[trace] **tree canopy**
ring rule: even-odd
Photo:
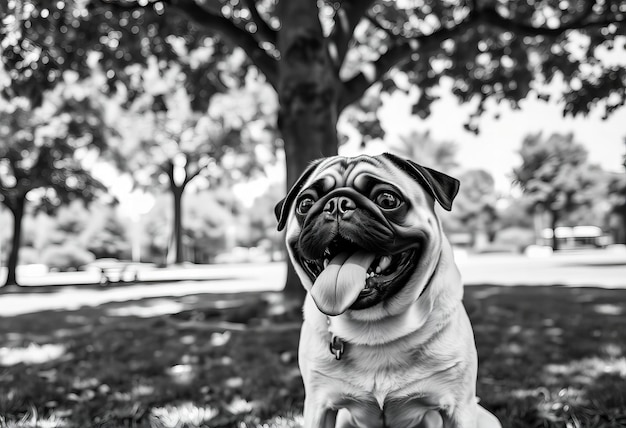
[[[73,75],[67,71],[64,83],[46,93],[42,103],[36,108],[25,98],[14,99],[12,103],[0,106],[0,196],[0,200],[13,214],[14,220],[11,252],[9,257],[7,283],[16,284],[15,273],[20,243],[21,225],[27,198],[34,202],[37,207],[50,211],[75,199],[93,200],[97,194],[104,190],[104,186],[92,176],[88,166],[99,153],[105,150],[109,128],[102,112],[102,106],[98,104],[97,90],[91,85],[74,86]]]
[[[598,196],[604,194],[598,191],[603,182],[601,169],[588,163],[588,153],[582,145],[575,142],[573,134],[565,135],[554,134],[545,139],[540,133],[528,136],[523,142],[520,152],[522,163],[519,167],[514,169],[514,179],[521,187],[523,191],[530,199],[535,207],[550,213],[551,228],[555,230],[564,214],[572,211],[581,206],[590,206]],[[554,233],[553,248],[558,249],[558,244]]]
[[[340,78],[337,105],[340,110],[361,98],[366,89],[380,81],[384,90],[406,89],[406,85],[415,85],[422,90],[415,104],[415,114],[426,115],[435,98],[432,92],[444,75],[454,79],[454,93],[465,102],[471,98],[509,100],[514,103],[527,96],[537,82],[553,80],[558,74],[564,81],[565,110],[570,113],[584,112],[603,99],[607,113],[624,104],[624,65],[602,62],[603,51],[621,47],[626,11],[621,0],[527,1],[445,1],[431,0],[409,1],[335,1],[311,2],[300,0],[285,2],[261,0],[214,0],[202,2],[178,0],[100,0],[76,1],[62,0],[43,7],[35,1],[9,1],[4,11],[2,35],[3,57],[11,82],[4,87],[4,95],[26,94],[36,99],[39,89],[55,83],[64,69],[83,70],[96,53],[111,82],[128,82],[128,64],[145,62],[148,55],[157,55],[162,61],[178,61],[189,75],[194,76],[195,100],[202,104],[227,85],[218,65],[238,47],[246,53],[248,59],[238,58],[242,66],[247,61],[253,63],[279,93],[287,71],[279,66],[292,54],[307,56],[306,46],[284,42],[283,33],[294,43],[311,24],[303,25],[299,33],[293,21],[315,21],[325,61]],[[408,78],[401,83],[387,73],[394,68],[403,71]],[[287,52],[290,46],[305,49],[298,52]]]

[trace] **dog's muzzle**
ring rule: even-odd
[[[349,309],[364,309],[372,306],[391,296],[401,289],[413,272],[421,254],[422,242],[413,240],[409,243],[397,235],[394,229],[380,212],[372,206],[373,202],[350,189],[341,189],[328,195],[311,206],[303,222],[302,230],[297,240],[293,245],[293,249],[299,263],[313,282],[310,293],[319,309],[324,313],[331,316],[340,314]]]

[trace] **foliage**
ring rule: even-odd
[[[120,89],[115,82],[121,82],[133,90],[134,64],[144,65],[149,57],[154,56],[165,65],[172,61],[181,66],[184,73],[190,77],[186,82],[193,97],[193,103],[200,109],[205,109],[210,98],[213,94],[226,88],[218,64],[232,52],[219,37],[207,37],[205,32],[180,16],[164,15],[163,3],[156,3],[145,9],[101,1],[83,1],[63,0],[41,7],[39,2],[30,1],[10,2],[5,7],[0,34],[3,46],[3,70],[11,79],[10,83],[5,83],[2,89],[3,95],[8,98],[23,96],[30,98],[36,104],[40,103],[43,91],[56,85],[62,78],[64,70],[77,70],[83,78],[91,75],[94,62],[106,72],[106,86],[112,95]],[[237,75],[228,77],[236,81]]]
[[[16,284],[15,271],[18,261],[22,222],[27,199],[40,209],[50,212],[60,206],[76,199],[90,201],[105,190],[104,186],[93,177],[86,166],[100,152],[106,150],[109,131],[103,112],[102,98],[95,86],[97,79],[77,85],[75,73],[67,72],[63,74],[64,82],[45,94],[42,104],[36,108],[27,100],[19,98],[0,105],[0,194],[0,203],[4,204],[14,216],[14,223],[11,250],[8,261],[7,284]]]
[[[0,110],[0,118],[3,125],[0,128],[0,199],[10,210],[14,209],[16,201],[25,196],[34,189],[45,189],[42,193],[32,197],[40,202],[41,206],[49,210],[63,203],[67,203],[76,198],[93,199],[98,191],[103,189],[102,185],[89,174],[83,163],[94,153],[106,148],[106,127],[102,112],[102,107],[84,93],[72,93],[74,83],[69,76],[66,84],[47,94],[45,102],[39,107],[32,107],[25,99],[17,99],[11,104],[4,104]]]
[[[533,201],[534,205],[542,208],[551,213],[553,226],[557,224],[560,214],[564,212],[570,212],[581,206],[590,206],[596,201],[606,196],[606,187],[603,182],[604,177],[598,168],[589,164],[587,160],[587,152],[583,146],[575,142],[573,134],[565,135],[554,134],[546,139],[540,133],[526,137],[519,152],[522,158],[522,165],[514,169],[515,180],[521,187],[524,193]]]
[[[120,132],[119,150],[124,159],[124,170],[131,172],[138,185],[145,188],[154,188],[155,184],[167,189],[183,189],[200,175],[209,181],[215,182],[232,174],[237,178],[239,173],[245,176],[259,169],[255,155],[257,144],[263,144],[271,151],[275,140],[270,123],[275,110],[271,90],[251,77],[246,87],[230,90],[224,96],[214,95],[207,110],[194,110],[193,94],[187,91],[185,84],[187,78],[178,64],[172,64],[162,71],[155,58],[151,56],[146,67],[136,71],[143,81],[133,88],[136,97],[127,109],[121,109],[117,112]]]
[[[196,110],[193,101],[193,96],[185,83],[189,76],[185,75],[180,65],[173,63],[164,68],[155,57],[150,57],[145,68],[137,67],[136,74],[138,83],[133,87],[135,97],[126,109],[120,109],[118,124],[121,136],[118,146],[123,159],[121,163],[124,170],[130,172],[137,185],[147,189],[164,188],[173,195],[173,226],[172,230],[176,262],[183,262],[183,237],[182,196],[192,182],[197,186],[214,186],[230,179],[240,179],[263,170],[263,158],[259,153],[260,145],[264,145],[264,153],[272,154],[275,142],[274,132],[269,124],[275,111],[271,89],[251,77],[247,81],[245,88],[232,89],[224,96],[214,95],[207,110]]]
[[[95,255],[75,243],[69,242],[61,245],[50,245],[44,250],[41,257],[42,263],[48,266],[51,270],[64,271],[75,271],[95,260]]]
[[[296,357],[301,315],[299,308],[284,307],[276,295],[254,294],[171,296],[167,300],[183,306],[182,311],[174,316],[161,311],[163,298],[115,302],[72,310],[47,311],[2,318],[0,334],[4,347],[0,355],[3,371],[0,386],[5,393],[0,398],[0,425],[24,428],[55,421],[62,427],[97,426],[175,427],[178,422],[189,427],[301,427],[303,388]],[[496,413],[505,426],[559,428],[570,426],[616,428],[626,422],[626,392],[623,380],[625,363],[621,345],[626,342],[623,326],[626,312],[624,290],[543,286],[502,287],[493,285],[466,287],[464,300],[473,324],[480,361],[477,390],[482,405]]]
[[[574,114],[586,111],[604,100],[605,111],[609,113],[624,103],[623,64],[602,63],[602,50],[621,49],[620,38],[624,33],[625,13],[619,0],[558,2],[505,1],[447,2],[430,0],[422,2],[365,1],[319,2],[312,14],[301,21],[316,20],[324,33],[325,49],[333,68],[341,71],[343,93],[337,103],[341,109],[359,99],[368,87],[379,81],[382,91],[406,90],[409,84],[421,89],[414,112],[421,116],[429,114],[430,105],[437,97],[434,90],[444,76],[454,81],[453,91],[462,101],[479,100],[477,114],[481,113],[485,99],[510,100],[514,105],[532,92],[545,99],[537,84],[561,78],[564,82],[565,111]],[[286,24],[301,2],[295,2],[293,8],[280,9],[274,1],[238,1],[216,0],[200,3],[175,0],[134,2],[93,0],[82,2],[63,0],[44,9],[31,2],[9,2],[2,28],[5,66],[13,81],[3,91],[10,96],[27,94],[33,97],[58,80],[63,69],[86,70],[92,52],[97,52],[114,90],[114,81],[129,83],[133,78],[127,66],[136,63],[143,64],[151,54],[166,62],[175,61],[182,64],[195,103],[206,105],[211,96],[244,75],[247,61],[254,63],[274,87],[278,89],[280,61],[288,56],[280,42]],[[238,57],[240,76],[225,76],[220,65],[227,61],[235,46],[247,54],[247,60]],[[401,80],[388,72],[395,68],[407,76]]]

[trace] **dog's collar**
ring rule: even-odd
[[[334,355],[336,360],[340,360],[345,351],[345,343],[342,339],[335,335],[332,331],[331,320],[328,315],[326,318],[329,337],[329,348],[330,352]]]

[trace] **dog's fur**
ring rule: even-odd
[[[495,417],[477,404],[475,393],[477,358],[472,329],[462,302],[463,291],[461,278],[454,261],[451,247],[443,233],[434,208],[435,200],[449,211],[458,190],[458,181],[446,175],[389,154],[374,157],[364,156],[353,158],[333,157],[317,161],[305,172],[276,209],[280,229],[286,227],[287,248],[294,267],[307,291],[299,350],[299,362],[305,386],[304,428],[381,428],[424,427],[496,428],[500,426]],[[305,267],[305,259],[319,259],[325,247],[335,245],[338,240],[349,247],[345,254],[362,249],[383,254],[417,254],[393,291],[381,286],[368,291],[375,296],[368,300],[360,297],[347,308],[328,300],[324,301],[313,292],[318,277]],[[392,208],[377,204],[381,189],[399,197],[401,205]],[[346,351],[338,359],[328,350],[332,337],[339,337]],[[343,282],[338,279],[336,295],[341,297]]]

